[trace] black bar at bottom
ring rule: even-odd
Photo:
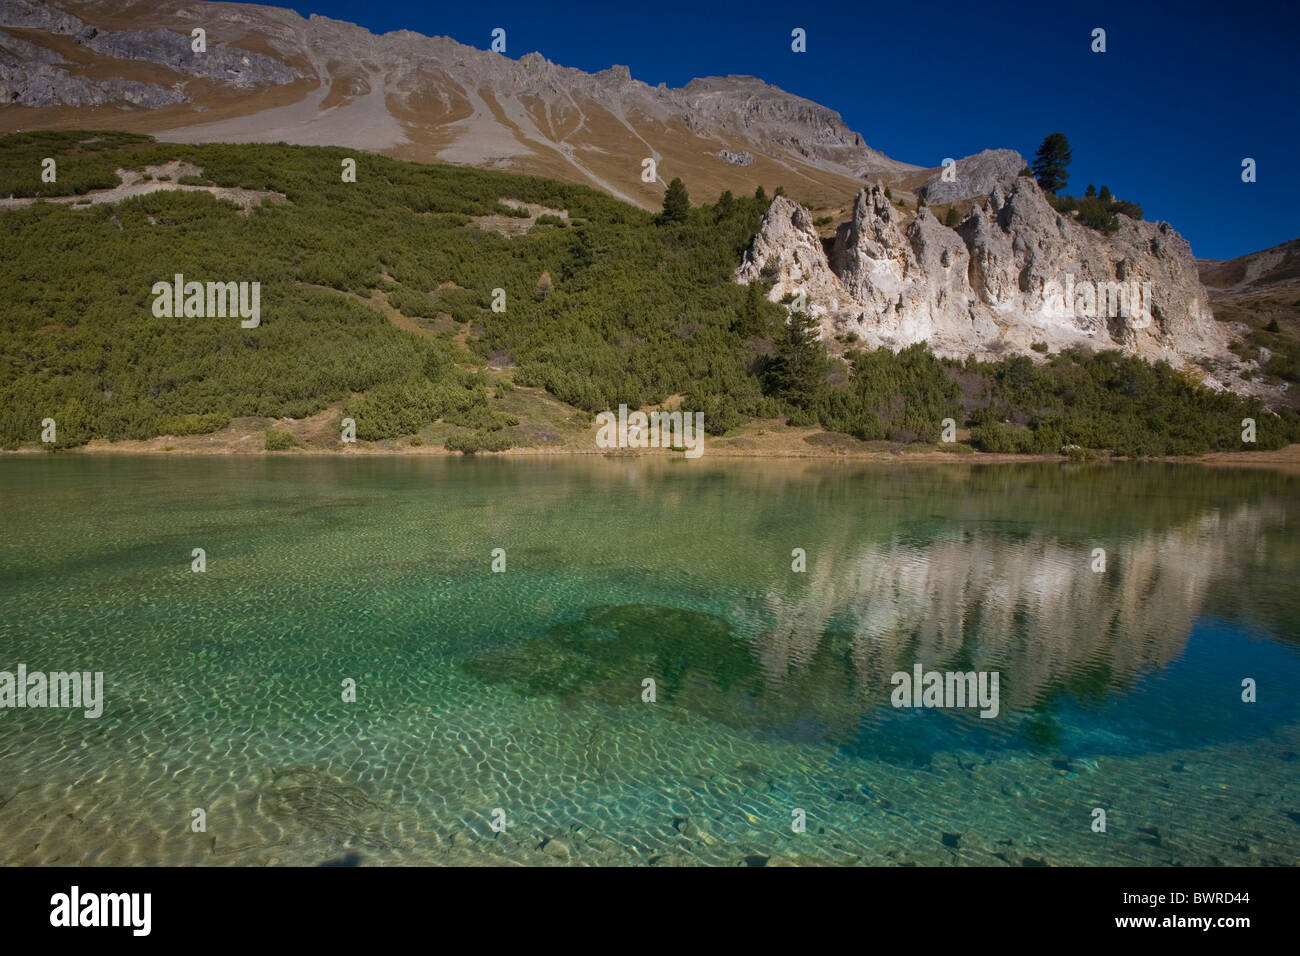
[[[707,932],[773,942],[768,933],[823,932],[827,921],[871,941],[933,939],[932,932],[989,931],[1043,934],[1042,941],[1098,937],[1181,940],[1194,936],[1229,944],[1256,930],[1283,932],[1292,921],[1282,913],[1295,892],[1294,869],[871,869],[867,870],[811,869],[727,875],[703,868],[660,872],[653,868],[594,870],[364,868],[346,874],[328,868],[184,869],[0,868],[0,919],[7,948],[25,939],[117,940],[126,945],[197,942],[207,946],[227,943],[365,945],[397,932],[432,941],[485,932],[482,942],[499,945],[504,939],[549,940],[548,949],[588,949],[596,939],[634,941],[681,939],[687,923]],[[86,921],[120,925],[85,926]]]

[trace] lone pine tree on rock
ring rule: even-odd
[[[1063,133],[1055,132],[1046,137],[1037,151],[1033,165],[1034,176],[1042,190],[1053,195],[1066,186],[1069,177],[1066,168],[1071,160],[1072,154],[1068,141]]]

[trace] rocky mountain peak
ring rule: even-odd
[[[595,74],[599,80],[617,85],[633,82],[629,67],[625,65],[612,65],[612,66]]]

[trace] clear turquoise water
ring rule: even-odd
[[[103,671],[106,708],[96,721],[66,710],[0,709],[0,863],[425,863],[756,864],[1248,864],[1300,862],[1300,593],[1300,481],[1287,475],[1166,465],[993,467],[647,461],[33,456],[0,460],[0,669]],[[919,662],[927,669],[999,671],[1001,714],[892,708],[890,674]],[[808,572],[791,572],[791,549],[807,550]],[[1258,681],[1258,702],[1241,702],[1242,679]],[[189,570],[194,547],[206,549],[207,572]],[[657,702],[641,701],[643,678],[657,681]],[[491,572],[493,548],[506,549],[506,572]],[[1089,569],[1096,547],[1107,549],[1106,572]],[[1107,810],[1106,833],[1091,830],[1095,807]],[[341,700],[344,679],[357,681],[356,703]],[[791,830],[794,809],[807,813],[806,833]],[[193,809],[206,811],[206,831],[191,830]],[[489,824],[504,809],[504,833]]]

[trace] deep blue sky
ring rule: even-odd
[[[535,49],[557,64],[594,71],[625,63],[635,79],[677,87],[700,75],[750,74],[838,111],[867,144],[897,159],[929,167],[991,147],[1015,148],[1029,159],[1047,132],[1063,131],[1074,149],[1069,191],[1080,195],[1089,181],[1143,205],[1148,219],[1166,219],[1188,238],[1200,258],[1230,258],[1300,236],[1300,0],[1026,3],[950,0],[798,4],[773,0],[709,2],[493,2],[446,4],[397,0],[367,5],[339,0],[294,0],[292,9],[358,23],[377,33],[406,28],[487,49],[494,26],[507,29],[507,56],[515,59]],[[807,30],[808,53],[792,53],[789,36],[795,26]],[[1107,53],[1090,52],[1092,28],[1107,30]],[[1241,182],[1242,158],[1257,160],[1257,183]]]

